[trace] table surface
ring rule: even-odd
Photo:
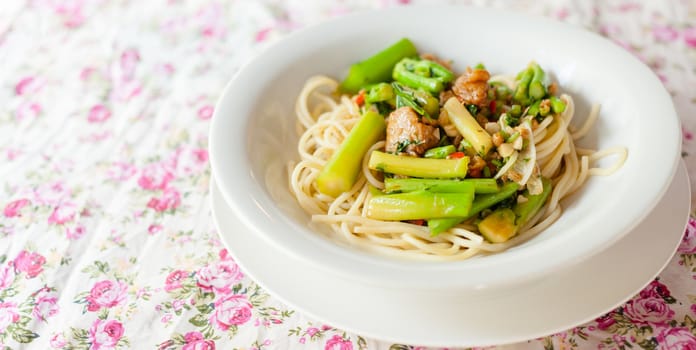
[[[0,344],[8,348],[46,348],[275,349],[418,349],[416,345],[391,344],[338,329],[310,319],[273,298],[240,270],[221,242],[211,216],[207,140],[214,103],[225,83],[252,54],[292,31],[354,11],[422,3],[426,1],[363,0],[349,1],[248,1],[168,0],[146,1],[72,0],[9,0],[0,4],[0,267]],[[696,2],[690,1],[459,1],[455,3],[494,7],[547,16],[587,28],[615,41],[651,67],[671,94],[683,126],[683,156],[693,186],[696,190]],[[527,349],[626,348],[696,349],[696,220],[691,218],[676,255],[656,280],[619,308],[584,325],[553,335],[499,348]]]

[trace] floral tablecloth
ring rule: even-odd
[[[214,103],[226,81],[257,51],[294,30],[350,12],[393,6],[409,6],[412,1],[374,0],[341,1],[85,0],[4,0],[0,4],[0,346],[13,349],[113,349],[117,348],[202,349],[419,349],[418,343],[409,345],[385,343],[314,321],[273,298],[240,270],[221,243],[211,217],[207,139]],[[457,1],[463,4],[495,7],[543,15],[582,26],[614,40],[649,65],[669,89],[683,124],[683,156],[691,178],[693,192],[696,188],[696,3],[692,1],[543,1]],[[550,336],[504,347],[517,349],[624,348],[696,349],[696,220],[691,219],[676,255],[656,280],[621,307],[582,326]]]

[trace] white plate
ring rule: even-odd
[[[211,181],[213,215],[224,243],[242,269],[271,294],[291,307],[315,319],[361,335],[392,342],[433,346],[481,346],[519,342],[571,328],[600,316],[628,300],[655,277],[671,259],[682,237],[688,216],[690,203],[688,175],[682,165],[665,195],[650,215],[622,240],[579,265],[564,269],[539,282],[514,287],[507,290],[458,292],[399,289],[389,289],[359,284],[325,272],[301,259],[290,256],[243,227],[225,203],[215,183]]]
[[[406,6],[379,11],[355,13],[292,33],[263,52],[238,71],[222,93],[216,105],[210,131],[210,165],[220,191],[231,210],[256,235],[289,254],[331,274],[341,275],[358,283],[409,288],[416,282],[421,289],[495,290],[545,277],[550,273],[570,266],[612,244],[628,233],[650,212],[663,196],[680,162],[681,131],[670,95],[653,72],[628,51],[600,36],[578,27],[542,18],[493,9],[458,6]],[[571,123],[579,128],[593,103],[601,105],[600,115],[589,134],[577,142],[578,147],[602,150],[617,146],[628,149],[628,157],[620,169],[610,176],[586,184],[564,203],[562,216],[539,235],[500,254],[479,255],[469,260],[427,264],[388,257],[337,244],[329,225],[310,225],[310,215],[301,208],[289,189],[286,175],[288,161],[299,160],[294,104],[307,77],[323,73],[341,79],[350,65],[379,51],[403,36],[409,37],[421,52],[432,52],[453,62],[455,71],[462,72],[466,66],[482,62],[494,73],[513,74],[533,60],[537,61],[575,101],[576,113]],[[614,158],[599,161],[598,167],[609,167]],[[658,146],[645,140],[660,140]],[[451,278],[455,273],[466,278]],[[621,208],[617,216],[613,208]]]

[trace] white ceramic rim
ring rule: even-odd
[[[511,284],[535,278],[583,260],[600,251],[628,233],[651,211],[665,192],[676,171],[680,157],[681,144],[679,122],[670,97],[654,74],[643,64],[623,49],[603,38],[579,28],[547,19],[497,10],[456,6],[409,6],[378,11],[360,12],[322,23],[293,33],[268,48],[236,74],[223,91],[216,107],[211,126],[210,143],[211,168],[226,201],[244,223],[269,242],[298,257],[315,263],[328,271],[366,283],[389,285],[394,288],[447,288],[482,289]],[[404,262],[366,254],[358,254],[318,237],[299,239],[289,234],[273,234],[279,224],[286,225],[288,231],[300,231],[308,229],[291,222],[271,219],[284,216],[270,196],[262,189],[256,176],[247,169],[233,166],[248,163],[247,122],[238,115],[249,109],[239,97],[236,104],[224,100],[245,95],[247,86],[254,83],[254,73],[304,44],[309,46],[325,37],[340,37],[353,30],[355,23],[370,26],[389,16],[413,16],[417,14],[426,16],[430,13],[456,13],[462,16],[491,16],[519,27],[565,33],[574,40],[592,45],[593,49],[607,56],[619,57],[625,68],[637,73],[643,84],[634,87],[637,101],[652,101],[644,107],[646,115],[660,117],[641,120],[659,143],[659,147],[640,149],[641,156],[651,158],[653,167],[660,170],[651,178],[635,177],[636,185],[645,195],[621,209],[621,215],[612,217],[606,224],[608,231],[618,233],[610,235],[596,235],[591,239],[579,239],[577,235],[563,239],[549,240],[535,244],[534,248],[506,252],[489,257],[485,261],[472,259],[463,262],[437,263]],[[232,113],[225,107],[231,104],[242,107],[236,118],[225,118]],[[568,252],[551,263],[547,257],[561,250]],[[485,267],[487,274],[476,273]],[[452,278],[452,276],[467,276],[467,278]],[[568,246],[574,246],[572,250],[563,249]]]

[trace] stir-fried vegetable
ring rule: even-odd
[[[550,101],[553,113],[560,114],[564,112],[566,107],[566,105],[564,101],[563,101],[559,98],[555,96],[551,96]]]
[[[521,194],[516,203],[512,208],[503,207],[495,210],[478,223],[479,232],[489,241],[493,243],[501,243],[507,241],[516,235],[521,227],[522,227],[542,208],[552,189],[550,180],[543,178],[543,191],[535,195],[531,194],[528,190]]]
[[[492,243],[501,243],[506,241],[513,237],[517,233],[518,227],[515,223],[515,214],[513,210],[509,208],[499,208],[488,215],[477,224],[478,229],[482,236]]]
[[[384,182],[384,190],[370,185],[365,211],[368,218],[391,221],[407,221],[418,224],[426,223],[432,235],[437,235],[463,222],[475,224],[483,237],[493,243],[505,242],[516,235],[544,206],[551,191],[551,180],[540,177],[533,128],[547,116],[564,112],[567,103],[556,96],[556,88],[540,65],[533,61],[519,72],[510,86],[512,78],[489,81],[491,76],[482,63],[468,69],[458,77],[435,58],[418,57],[415,46],[407,39],[402,39],[366,60],[354,64],[340,87],[343,92],[356,95],[354,101],[364,114],[316,178],[316,187],[321,193],[335,197],[351,189],[355,184],[364,157],[369,156],[367,166]],[[366,156],[367,150],[379,140],[386,140],[385,151],[377,150]]]
[[[382,220],[415,220],[425,218],[457,217],[467,215],[470,209],[474,194],[472,187],[468,192],[446,193],[438,193],[427,191],[419,191],[384,195],[371,198],[367,204],[367,217]]]
[[[467,167],[469,158],[465,157],[456,159],[443,159],[421,158],[391,154],[379,151],[373,151],[370,156],[368,163],[368,167],[372,170],[378,170],[385,173],[424,178],[461,178],[465,177],[468,169]]]
[[[461,134],[473,147],[476,152],[482,156],[487,154],[490,150],[492,146],[492,142],[491,135],[485,131],[476,120],[456,98],[452,97],[445,102],[444,107],[448,114],[450,120]]]
[[[552,185],[550,180],[546,178],[541,178],[542,186],[542,192],[538,194],[531,194],[529,190],[524,191],[521,195],[525,200],[517,202],[513,209],[516,216],[516,222],[518,226],[523,226],[542,208],[550,194],[552,189]]]
[[[547,93],[546,74],[537,63],[534,62],[530,64],[530,68],[533,74],[529,86],[529,96],[534,100],[539,100],[543,98]]]
[[[452,218],[429,220],[428,225],[432,234],[438,234],[445,231],[478,214],[484,210],[490,208],[499,203],[511,197],[516,194],[520,186],[513,182],[509,182],[501,187],[500,191],[493,193],[476,196],[472,204],[472,208],[467,216]]]
[[[456,179],[432,179],[410,178],[386,178],[384,182],[385,186],[385,192],[410,192],[424,190],[432,192],[450,192],[454,193],[461,192],[468,192],[471,190],[478,194],[483,193],[496,193],[500,190],[497,182],[493,179],[466,179],[462,180]]]
[[[454,145],[447,145],[445,146],[435,147],[428,150],[424,153],[424,157],[427,158],[435,158],[442,159],[456,152],[456,149]]]
[[[523,105],[528,105],[530,100],[529,93],[529,85],[533,78],[534,74],[531,69],[526,69],[518,75],[517,84],[513,96],[514,101]]]
[[[394,91],[391,85],[387,83],[378,83],[378,84],[371,86],[367,91],[365,99],[365,102],[369,103],[373,103],[389,101],[393,100],[395,98]]]
[[[450,70],[435,62],[429,60],[421,59],[404,58],[395,65],[393,72],[393,79],[405,85],[415,89],[421,89],[434,94],[440,93],[444,89],[446,84],[451,82],[454,78],[454,74]]]
[[[372,110],[367,110],[350,132],[337,150],[332,155],[317,177],[316,184],[319,191],[329,196],[336,197],[342,193],[350,190],[354,184],[360,171],[362,160],[368,149],[376,142],[384,137],[385,124],[383,116]]]
[[[346,78],[341,84],[341,89],[346,92],[351,93],[355,93],[365,86],[371,84],[382,82],[389,81],[391,77],[393,68],[400,60],[406,57],[412,57],[417,55],[417,50],[413,43],[407,38],[404,38],[399,41],[369,58],[365,60],[352,65]]]

